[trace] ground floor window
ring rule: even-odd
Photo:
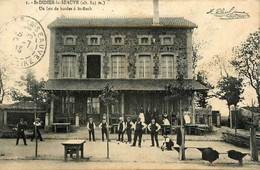
[[[100,103],[99,98],[95,97],[94,98],[88,97],[87,100],[87,113],[90,114],[100,114]]]
[[[65,114],[74,114],[75,112],[75,97],[73,96],[63,96],[62,99],[62,113]]]

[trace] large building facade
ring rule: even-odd
[[[179,105],[178,100],[165,101],[166,92],[164,87],[168,84],[177,85],[176,77],[181,73],[184,79],[183,84],[184,88],[192,89],[194,92],[198,90],[205,90],[206,88],[193,79],[192,60],[192,35],[193,29],[197,27],[195,24],[183,18],[158,18],[156,25],[152,18],[66,18],[58,18],[48,26],[51,32],[50,43],[49,78],[44,89],[57,96],[52,99],[49,117],[49,123],[58,122],[69,122],[78,125],[84,125],[91,116],[96,122],[100,122],[106,112],[106,108],[102,102],[98,97],[106,84],[113,86],[113,89],[119,92],[118,98],[118,102],[110,107],[111,118],[110,122],[115,123],[119,116],[136,118],[142,110],[146,113],[151,114],[155,107],[160,115],[165,112],[171,117],[178,117],[180,109],[190,113],[192,122],[195,123],[194,106],[194,95],[182,96],[182,105]],[[149,106],[152,111],[146,111]]]

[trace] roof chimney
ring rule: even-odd
[[[153,16],[153,25],[159,25],[159,5],[158,1],[160,0],[153,0],[154,15]]]

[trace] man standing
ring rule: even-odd
[[[123,142],[124,138],[125,124],[123,120],[123,117],[121,117],[119,118],[118,131],[118,141],[119,141]]]
[[[153,112],[152,118],[154,118],[157,123],[158,121],[158,112],[156,107],[154,107]]]
[[[145,123],[145,121],[144,110],[142,106],[141,106],[139,116],[139,118],[142,120],[140,121]]]
[[[94,123],[92,118],[89,118],[89,122],[87,124],[87,128],[89,131],[89,141],[91,141],[91,134],[93,137],[93,141],[95,141],[95,123]]]
[[[158,132],[161,128],[161,127],[157,122],[156,124],[155,119],[152,119],[150,124],[148,125],[148,129],[151,133],[151,137],[152,143],[151,147],[155,146],[154,145],[154,138],[156,142],[156,146],[159,147],[158,136]]]
[[[107,129],[108,125],[105,118],[103,118],[102,123],[100,123],[99,127],[101,128],[102,136],[102,141],[104,141],[104,133],[106,135],[106,139],[109,140],[107,136]]]
[[[127,117],[126,127],[126,131],[128,139],[128,142],[131,143],[132,139],[131,135],[132,133],[132,126],[134,125],[133,122],[132,122],[130,117]]]
[[[35,132],[35,128],[36,126],[36,131],[37,135],[40,139],[40,141],[44,141],[42,137],[40,132],[39,127],[42,126],[42,121],[41,123],[40,118],[37,118],[35,122],[32,124],[34,125],[33,128],[33,135],[31,139],[32,142],[36,135]]]
[[[135,131],[134,136],[134,141],[132,145],[130,146],[136,146],[136,142],[138,136],[139,137],[139,141],[138,145],[141,149],[141,143],[143,130],[148,126],[143,122],[141,122],[141,120],[138,116],[137,121],[134,125],[134,133]]]
[[[149,124],[151,121],[151,113],[152,115],[150,107],[148,106],[145,114],[145,118],[146,124]]]
[[[17,139],[16,144],[17,146],[19,142],[19,138],[22,137],[23,139],[24,145],[27,145],[24,131],[26,126],[27,126],[27,122],[23,120],[25,119],[21,118],[20,117],[20,121],[17,125]]]

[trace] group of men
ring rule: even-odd
[[[136,146],[137,140],[138,137],[138,146],[141,147],[142,137],[143,133],[146,128],[150,131],[151,139],[152,144],[151,147],[155,146],[155,142],[157,147],[159,147],[158,136],[158,132],[161,128],[160,124],[158,122],[158,115],[157,110],[155,107],[153,113],[151,112],[149,106],[145,115],[142,106],[140,109],[140,113],[135,123],[133,123],[130,117],[126,117],[126,121],[124,121],[123,117],[120,117],[117,129],[118,136],[117,140],[123,142],[124,140],[124,135],[126,132],[127,138],[126,142],[132,143],[131,147],[132,146]],[[92,118],[90,118],[88,123],[87,124],[87,128],[89,132],[89,141],[93,140],[94,142],[95,140],[95,127],[96,129],[95,123],[94,123]],[[99,126],[101,129],[102,137],[102,141],[104,141],[104,136],[106,136],[106,139],[109,141],[107,134],[107,129],[108,125],[106,121],[106,120],[105,116]],[[163,125],[170,125],[169,121],[168,120],[166,112],[162,117],[163,117]],[[134,131],[134,133],[133,144],[132,142],[132,131]],[[166,134],[166,131],[163,131],[163,134]],[[151,115],[146,115],[149,114]]]
[[[22,137],[23,139],[24,145],[26,145],[27,146],[25,133],[25,129],[27,128],[28,123],[22,118],[20,118],[20,122],[17,125],[17,130],[16,128],[17,134],[16,146],[17,145],[19,144],[19,138]],[[39,127],[42,126],[42,123],[38,117],[34,123],[33,121],[33,134],[31,138],[31,141],[33,141],[36,135],[35,133],[36,131],[38,138],[39,136],[40,141],[43,141],[43,139],[40,132]]]

